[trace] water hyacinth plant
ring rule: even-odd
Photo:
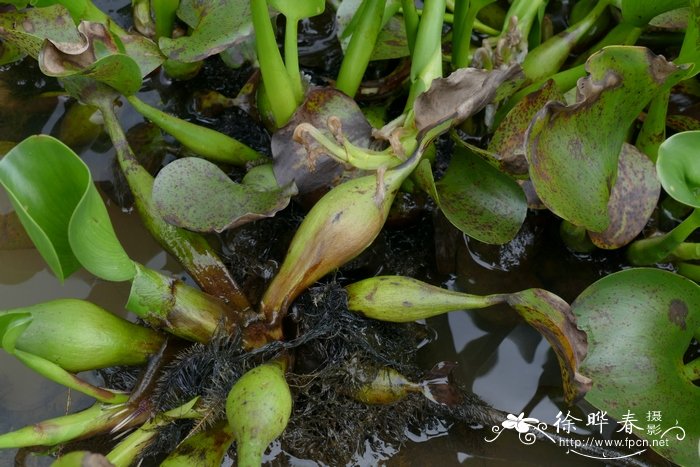
[[[31,448],[55,457],[55,465],[221,465],[229,455],[241,466],[256,466],[284,455],[335,465],[357,462],[369,449],[405,443],[412,428],[427,432],[478,426],[529,430],[531,418],[506,413],[497,400],[486,402],[460,381],[455,362],[441,361],[428,371],[419,366],[418,349],[437,338],[431,327],[446,314],[468,310],[480,319],[519,322],[548,345],[559,370],[552,400],[582,423],[592,408],[624,423],[631,413],[662,413],[677,423],[665,431],[623,424],[625,441],[641,438],[655,453],[582,444],[578,454],[622,465],[654,465],[659,456],[682,466],[698,463],[700,296],[700,193],[699,120],[700,0],[641,2],[622,0],[560,2],[513,0],[339,1],[195,0],[123,2],[131,23],[99,1],[12,1],[0,5],[0,74],[34,64],[50,91],[40,95],[69,107],[57,133],[1,136],[0,182],[12,207],[0,222],[0,252],[16,245],[33,245],[60,282],[81,270],[96,282],[127,283],[121,305],[136,318],[125,320],[86,299],[59,299],[0,307],[1,349],[42,376],[96,400],[93,406],[0,434],[0,449]],[[134,212],[150,236],[185,270],[178,278],[150,262],[137,261],[119,239],[108,205]],[[568,289],[557,288],[548,261],[531,260],[523,251],[545,237],[545,250],[559,242],[567,248],[559,255],[596,270],[581,281],[575,265],[561,275],[575,278]],[[113,174],[106,183],[82,147],[100,143],[114,150]],[[493,289],[480,291],[481,277],[462,265],[466,257],[483,266],[483,274],[507,272]],[[572,433],[539,427],[541,439],[580,442]],[[139,141],[129,127],[135,118],[150,129]],[[526,280],[512,273],[532,261],[534,273]],[[8,93],[8,109],[21,116],[20,100]],[[172,95],[197,96],[181,105]],[[684,434],[660,443],[671,429]]]

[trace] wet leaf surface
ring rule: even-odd
[[[508,242],[514,238],[523,222],[527,212],[527,202],[523,191],[515,181],[466,149],[457,148],[444,177],[435,184],[439,198],[438,203],[445,216],[458,228],[469,236],[486,243],[498,244]]]
[[[357,104],[345,94],[330,88],[316,88],[309,92],[306,99],[293,115],[288,123],[273,135],[271,145],[274,161],[274,172],[278,182],[282,187],[293,181],[296,185],[300,194],[309,193],[319,189],[334,186],[344,179],[354,177],[360,172],[351,167],[346,167],[330,157],[322,146],[314,141],[310,142],[311,155],[304,146],[293,139],[295,128],[301,123],[309,123],[321,131],[333,141],[334,137],[328,127],[328,120],[331,116],[340,120],[343,134],[350,142],[359,147],[369,147],[372,128]]]
[[[435,79],[432,83],[429,90],[417,97],[414,104],[416,126],[421,133],[449,120],[455,125],[481,110],[492,101],[505,97],[511,93],[523,79],[520,67],[516,64],[507,68],[489,71],[472,68],[465,68],[455,71],[446,78]]]
[[[159,40],[160,48],[170,59],[185,62],[196,62],[221,52],[230,47],[252,40],[253,30],[249,1],[245,0],[228,1],[224,0],[209,0],[205,1],[191,0],[185,0],[180,2],[177,16],[193,29],[190,35],[174,39],[164,37]]]
[[[677,201],[696,208],[700,208],[700,157],[698,157],[698,151],[700,147],[700,131],[690,131],[673,135],[660,145],[657,163],[657,169],[660,182],[666,192]]]
[[[610,223],[606,230],[600,233],[590,232],[589,236],[592,242],[599,248],[610,249],[620,248],[635,239],[642,230],[655,209],[660,194],[660,185],[657,179],[655,167],[648,157],[631,145],[624,143],[618,162],[617,180],[612,190],[608,206]]]
[[[592,380],[592,386],[586,396],[588,402],[620,421],[628,412],[635,415],[634,433],[644,439],[667,439],[667,444],[653,448],[680,465],[693,465],[697,463],[697,447],[700,440],[700,420],[697,409],[700,404],[700,387],[696,386],[683,371],[683,357],[700,324],[700,286],[687,279],[669,272],[655,269],[630,269],[607,276],[587,288],[572,304],[572,310],[588,337],[588,353],[580,368],[581,373]],[[660,424],[663,433],[649,436],[643,419],[649,411],[658,411],[663,415]],[[674,425],[683,429],[671,429]]]
[[[259,181],[252,185],[237,184],[214,164],[199,158],[184,158],[168,164],[156,177],[153,187],[153,199],[163,218],[171,224],[191,230],[203,232],[220,232],[261,218],[273,216],[276,212],[286,207],[295,191],[291,184],[266,191],[259,191]]]
[[[553,80],[549,80],[540,89],[529,94],[519,101],[509,112],[500,124],[489,144],[488,149],[495,154],[494,158],[497,160],[502,170],[515,176],[528,176],[528,164],[525,154],[525,134],[527,129],[536,113],[549,101],[563,101],[563,96]]]
[[[619,153],[629,127],[644,107],[659,89],[670,86],[685,76],[686,72],[645,48],[616,46],[606,48],[590,57],[586,65],[590,76],[579,81],[577,102],[569,106],[556,102],[550,102],[535,117],[528,130],[526,140],[526,152],[530,165],[530,176],[539,196],[548,208],[561,217],[590,231],[601,232],[609,226],[608,203],[616,178]]]

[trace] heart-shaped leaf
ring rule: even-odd
[[[44,135],[30,136],[10,150],[0,162],[0,183],[7,191],[14,208],[28,234],[56,276],[63,280],[82,265],[96,276],[109,280],[119,281],[131,279],[135,273],[133,264],[116,237],[104,204],[93,183],[88,167],[73,151],[55,138]]]
[[[687,72],[642,47],[613,46],[606,48],[590,57],[585,65],[591,76],[579,81],[578,102],[569,106],[556,102],[550,102],[536,115],[527,131],[526,142],[526,155],[530,164],[530,176],[540,198],[548,208],[561,217],[590,231],[601,232],[609,226],[608,203],[617,175],[618,157],[629,127],[656,92],[674,84],[685,76]]]
[[[250,2],[246,0],[205,0],[182,0],[178,9],[178,16],[193,29],[191,34],[174,39],[161,37],[159,41],[160,50],[171,59],[184,62],[197,62],[216,54],[236,44],[252,40],[253,30],[250,8]]]
[[[660,145],[657,163],[657,170],[659,179],[665,191],[674,199],[689,206],[700,208],[700,131],[689,131],[673,135]]]
[[[498,244],[506,243],[514,238],[523,222],[527,212],[527,203],[524,192],[513,179],[499,171],[481,158],[464,148],[458,147],[443,178],[435,184],[435,191],[429,188],[428,193],[439,198],[434,199],[450,222],[467,235],[485,243]],[[427,186],[433,181],[431,173]],[[425,186],[424,180],[420,183]]]
[[[651,447],[680,465],[696,465],[698,460],[698,444],[700,440],[700,419],[697,415],[700,404],[700,388],[693,383],[693,376],[684,371],[683,357],[700,326],[700,286],[676,274],[656,269],[639,268],[626,270],[607,276],[587,288],[572,304],[572,310],[588,337],[588,353],[579,370],[584,375],[592,380],[592,386],[586,396],[588,401],[618,420],[631,413],[637,423],[631,426],[635,434],[650,441],[663,440]],[[650,434],[642,419],[651,411],[660,412],[659,434]]]
[[[608,206],[610,223],[605,231],[599,233],[589,232],[590,239],[598,248],[611,249],[620,248],[635,239],[645,226],[656,206],[659,197],[660,187],[654,166],[647,156],[630,144],[624,143],[618,162],[617,180],[612,190]]]
[[[220,232],[263,217],[270,217],[288,205],[290,198],[296,191],[293,184],[265,191],[259,191],[256,187],[235,183],[214,164],[199,158],[185,158],[174,161],[161,170],[153,184],[153,200],[164,219],[172,224],[192,230],[204,232]]]

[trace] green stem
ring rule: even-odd
[[[672,251],[671,256],[676,260],[684,261],[693,260],[700,260],[700,243],[688,242],[684,242],[679,245]]]
[[[552,37],[529,53],[522,64],[523,72],[530,81],[538,82],[556,73],[568,57],[574,47],[588,32],[590,28],[594,26],[599,17],[608,7],[610,0],[599,0],[595,7],[581,20],[556,36]]]
[[[697,358],[683,365],[683,372],[685,376],[688,380],[693,381],[700,380],[700,358]]]
[[[192,408],[192,401],[181,406],[166,412],[159,413],[125,438],[107,454],[106,458],[116,467],[128,467],[133,464],[159,433],[159,429],[164,427],[176,420],[185,419],[194,419],[202,417],[196,410]]]
[[[290,80],[287,70],[280,54],[268,12],[266,0],[251,0],[251,13],[256,39],[256,52],[259,63],[265,90],[270,102],[275,104],[271,106],[275,122],[278,128],[284,126],[296,109],[298,104],[293,90],[294,86]]]
[[[567,247],[576,252],[583,253],[587,253],[592,251],[596,248],[588,236],[586,229],[583,227],[575,225],[563,219],[560,229],[560,234],[562,239]]]
[[[515,0],[506,14],[506,20],[503,25],[501,36],[507,34],[509,26],[509,22],[508,19],[514,16],[518,18],[518,27],[521,31],[522,37],[527,38],[529,35],[533,23],[539,9],[543,6],[547,4],[548,0]]]
[[[682,262],[678,264],[678,273],[696,282],[700,283],[700,265]]]
[[[260,160],[265,157],[251,148],[235,139],[214,130],[191,123],[166,113],[141,101],[137,96],[133,95],[126,98],[138,112],[175,138],[188,149],[205,158],[217,162],[241,166],[249,162]]]
[[[175,257],[204,291],[210,294],[221,298],[236,310],[242,311],[251,308],[250,303],[226,267],[205,238],[198,234],[178,228],[166,222],[158,215],[152,200],[153,177],[137,162],[114,112],[111,101],[106,101],[99,104],[108,133],[117,153],[117,158],[135,199],[135,204],[145,226],[163,248]]]
[[[58,365],[42,358],[21,350],[15,349],[13,355],[17,358],[25,365],[45,377],[68,388],[72,389],[92,397],[101,402],[114,404],[126,402],[129,398],[128,394],[119,393],[103,388],[95,386],[81,379],[65,370]]]
[[[124,423],[123,429],[142,423],[151,415],[148,410],[137,411],[121,405],[107,405],[98,402],[89,408],[77,413],[55,418],[24,427],[18,430],[0,435],[0,449],[9,448],[19,448],[31,446],[54,446],[72,440],[102,433],[107,433],[112,429]]]
[[[419,24],[416,41],[416,46],[413,56],[410,77],[412,82],[404,113],[411,111],[416,97],[428,89],[434,79],[442,77],[442,52],[441,35],[445,5],[445,0],[427,0],[424,4],[424,11]]]
[[[162,467],[189,467],[201,465],[202,466],[218,466],[222,464],[222,460],[226,453],[234,438],[228,423],[220,422],[211,428],[188,437],[178,445],[174,451],[159,465]]]
[[[700,227],[700,209],[695,209],[687,218],[672,230],[662,235],[633,242],[629,247],[627,251],[627,256],[631,263],[638,266],[645,265],[650,265],[667,260],[674,250],[685,241],[690,234]]]
[[[179,5],[179,0],[151,0],[152,9],[155,16],[156,32],[156,38],[165,37],[171,37],[175,22],[177,9]]]
[[[660,92],[652,99],[645,119],[635,144],[638,149],[643,152],[655,163],[657,159],[659,146],[666,138],[666,121],[668,104],[672,89],[668,88]]]
[[[614,27],[598,42],[592,46],[584,53],[579,56],[574,63],[574,65],[582,65],[588,58],[591,55],[604,47],[611,45],[632,45],[638,40],[642,32],[642,28],[640,28],[631,23],[625,22],[621,22]]]
[[[209,342],[219,326],[224,326],[227,335],[233,335],[235,326],[239,323],[226,319],[230,311],[225,304],[216,298],[191,287],[180,281],[166,276],[136,263],[137,272],[134,278],[126,307],[153,327],[162,329],[187,340],[203,343]]]
[[[413,55],[415,49],[415,45],[419,22],[419,18],[414,0],[401,0],[401,6],[403,14],[409,49],[410,54]]]
[[[343,59],[336,84],[336,88],[351,97],[357,92],[368,64],[381,28],[381,24],[384,12],[385,1],[377,0],[363,0],[360,13],[361,15],[351,37]]]
[[[304,94],[300,75],[298,59],[298,23],[299,19],[287,16],[285,30],[285,47],[284,45],[285,60],[284,60],[289,78],[292,85],[297,103],[302,103]]]

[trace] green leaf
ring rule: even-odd
[[[651,2],[635,0],[621,0],[621,9],[623,18],[625,22],[631,23],[639,27],[646,27],[652,18],[664,12],[687,6],[689,0],[659,0]]]
[[[38,56],[39,65],[43,73],[49,76],[62,77],[83,76],[108,85],[122,94],[131,95],[137,92],[140,88],[142,80],[139,65],[130,57],[122,52],[114,38],[104,25],[97,23],[81,22],[78,29],[87,41],[86,46],[77,46],[68,48],[63,45],[58,45],[49,40],[45,42]]]
[[[37,58],[46,38],[57,44],[77,44],[85,41],[75,27],[70,14],[66,8],[61,5],[54,5],[43,8],[33,8],[21,11],[11,12],[4,12],[0,17],[0,36],[8,42],[17,45],[25,54]]]
[[[527,203],[524,192],[516,182],[508,176],[500,172],[481,158],[463,148],[457,148],[444,177],[435,184],[439,198],[437,202],[445,215],[453,225],[471,237],[483,242],[493,244],[506,243],[514,238],[523,222],[527,212]]]
[[[608,203],[617,175],[618,157],[629,127],[656,92],[663,88],[671,86],[684,77],[687,71],[672,64],[643,47],[611,46],[589,57],[586,66],[590,76],[579,83],[579,101],[569,106],[556,102],[549,102],[536,116],[528,129],[526,140],[526,155],[530,164],[530,177],[540,198],[551,211],[574,224],[595,232],[601,232],[609,226]]]
[[[630,412],[636,415],[640,428],[634,429],[635,434],[650,441],[665,439],[667,444],[652,448],[680,465],[696,465],[698,460],[698,444],[700,440],[700,420],[697,416],[700,405],[700,388],[693,384],[692,377],[684,372],[683,357],[700,325],[700,286],[676,274],[656,269],[629,269],[607,276],[587,288],[571,306],[580,326],[588,335],[588,353],[579,370],[583,374],[592,379],[592,387],[585,397],[589,402],[618,420]],[[677,424],[684,432],[685,438],[681,441],[675,438],[682,433],[677,429],[658,435],[650,435],[641,419],[649,411],[659,411],[662,415],[661,429],[666,430]]]
[[[253,33],[253,28],[250,9],[250,2],[246,0],[208,0],[204,1],[194,0],[182,0],[178,12],[178,16],[193,29],[190,35],[173,39],[165,37],[160,37],[159,44],[161,51],[171,59],[184,62],[197,62],[237,44],[250,40]]]
[[[133,264],[116,237],[104,205],[94,185],[88,168],[73,151],[55,138],[44,135],[36,135],[26,139],[13,148],[0,162],[0,182],[7,191],[24,228],[56,276],[63,280],[82,265],[95,275],[104,279],[118,281],[131,279],[135,273]]]
[[[659,149],[657,164],[658,177],[665,191],[674,199],[689,206],[700,208],[700,131],[690,131],[675,134],[662,143]]]
[[[263,217],[270,217],[288,205],[290,198],[296,191],[293,184],[267,191],[260,191],[250,186],[235,183],[214,164],[199,158],[185,158],[174,161],[161,170],[153,184],[153,199],[163,218],[172,224],[192,230],[206,232],[220,232]]]

